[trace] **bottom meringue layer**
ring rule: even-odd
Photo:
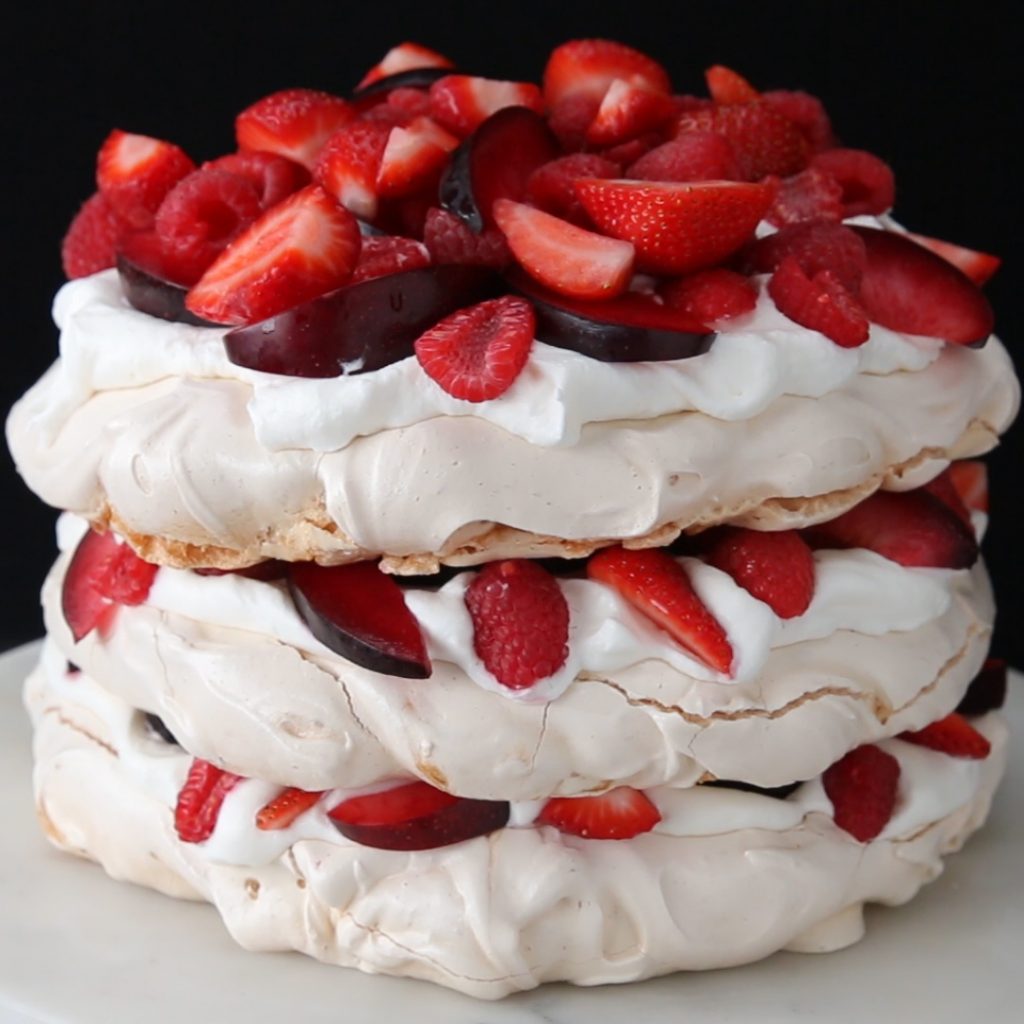
[[[178,841],[173,824],[173,801],[187,771],[189,755],[147,734],[139,714],[81,673],[62,686],[63,663],[51,645],[26,684],[25,699],[35,724],[35,792],[40,820],[55,845],[99,862],[110,875],[181,897],[214,902],[233,937],[246,949],[302,951],[324,962],[428,980],[482,998],[496,998],[558,979],[584,985],[627,982],[676,971],[736,966],[784,949],[821,952],[840,948],[862,937],[864,903],[902,904],[942,871],[942,855],[957,850],[984,821],[1006,760],[1006,728],[998,713],[974,721],[994,748],[987,760],[969,763],[892,739],[883,744],[905,767],[896,816],[880,838],[863,845],[835,826],[826,802],[813,801],[798,822],[776,827],[737,825],[719,833],[676,835],[649,833],[627,841],[585,840],[544,827],[508,828],[451,847],[411,853],[370,849],[345,840],[301,839],[269,864],[215,864],[207,849]]]

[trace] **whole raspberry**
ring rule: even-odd
[[[72,221],[62,242],[61,255],[64,272],[69,279],[84,277],[114,266],[116,258],[116,247],[122,228],[118,219],[104,197],[97,191],[86,201]]]
[[[698,272],[670,282],[659,290],[666,305],[687,312],[700,322],[708,324],[744,314],[754,309],[757,301],[757,290],[746,277],[722,267]]]
[[[495,229],[489,229],[477,235],[458,216],[436,207],[427,212],[423,231],[424,243],[429,251],[434,263],[477,265],[503,269],[511,262],[511,254],[503,234]]]
[[[867,842],[879,835],[892,816],[896,801],[901,767],[895,757],[875,745],[864,745],[851,751],[825,771],[823,778],[824,789],[833,806],[833,815],[836,825],[861,842]]]

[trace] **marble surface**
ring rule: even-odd
[[[813,1020],[841,1024],[866,1021],[1000,1022],[1016,1020],[1024,990],[1024,744],[1018,741],[989,824],[964,852],[952,858],[944,875],[906,908],[869,910],[867,939],[852,948],[825,956],[782,954],[744,968],[670,977],[628,986],[584,990],[556,984],[497,1003],[483,1003],[419,982],[373,977],[321,965],[294,954],[250,954],[234,945],[209,907],[170,900],[155,893],[112,882],[94,866],[51,850],[35,826],[30,790],[29,726],[19,704],[20,683],[36,652],[31,645],[0,655],[0,940],[0,1024],[169,1024],[186,1020],[212,1024],[325,1024],[416,1020],[416,1024],[599,1024],[631,1018],[649,1024],[685,1020],[726,1024],[756,1020],[760,1024]],[[1024,678],[1012,679],[1009,718],[1018,736],[1024,735]]]

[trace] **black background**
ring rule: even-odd
[[[92,192],[95,152],[112,126],[169,139],[201,161],[231,150],[235,113],[268,92],[294,85],[345,93],[395,42],[413,39],[449,55],[461,69],[500,78],[538,80],[549,49],[568,38],[593,35],[619,39],[649,52],[669,69],[678,91],[701,92],[704,67],[725,62],[762,88],[802,88],[823,97],[844,142],[882,155],[897,171],[896,215],[913,229],[998,254],[1006,262],[988,290],[997,312],[998,331],[1013,349],[1021,330],[1014,284],[1020,272],[1020,119],[1021,62],[1008,18],[1016,4],[972,3],[705,2],[588,4],[548,3],[335,3],[222,4],[40,4],[5,21],[4,67],[3,229],[2,407],[5,411],[54,358],[57,337],[48,315],[52,295],[61,282],[58,242],[78,204]],[[0,649],[42,633],[36,591],[53,554],[52,514],[23,487],[4,450],[4,537],[0,601]],[[990,459],[995,520],[985,544],[1002,606],[996,648],[1024,666],[1024,602],[1018,522],[1021,433],[1018,429]]]

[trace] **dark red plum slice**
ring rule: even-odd
[[[133,258],[123,251],[117,256],[117,269],[125,297],[131,306],[139,311],[164,320],[198,326],[216,326],[196,316],[186,308],[185,303],[188,287],[178,284],[163,276],[151,265],[147,268],[140,257],[141,248],[132,250]]]
[[[352,95],[352,101],[358,106],[362,106],[363,102],[372,99],[382,99],[393,90],[400,88],[429,88],[433,83],[441,78],[456,73],[450,68],[425,67],[416,68],[386,76],[355,90]]]

